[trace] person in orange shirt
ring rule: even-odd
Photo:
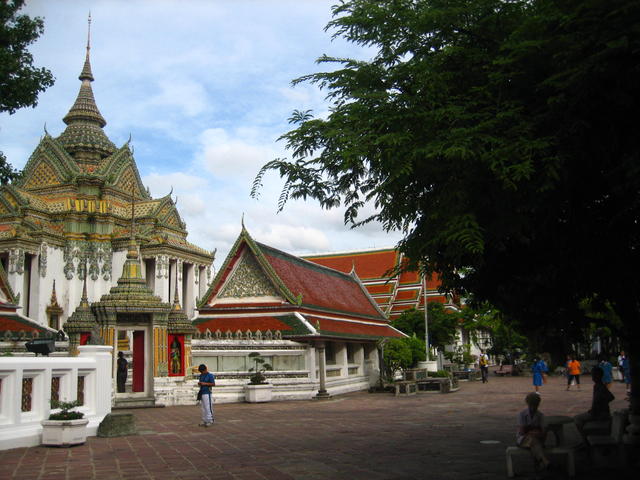
[[[571,360],[567,364],[567,390],[569,390],[574,378],[576,382],[577,389],[580,390],[580,383],[581,365],[579,361],[574,357],[576,356],[571,356]]]

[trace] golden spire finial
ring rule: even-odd
[[[91,33],[91,14],[89,10],[88,19],[88,27],[87,44],[86,48],[87,52],[87,58],[89,58],[90,45]]]

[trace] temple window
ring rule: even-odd
[[[146,283],[147,287],[154,291],[155,287],[156,266],[155,259],[144,259],[145,275]]]
[[[24,298],[23,310],[25,316],[32,317],[32,314],[37,315],[37,311],[31,311],[31,294],[33,290],[32,280],[37,281],[37,274],[32,276],[32,264],[36,263],[32,261],[34,256],[25,252],[24,257],[24,267],[23,290],[24,294],[22,298]],[[37,302],[34,302],[35,309],[37,309]]]
[[[355,355],[357,350],[357,344],[347,343],[346,347],[347,349],[347,363],[352,364],[356,363]]]
[[[59,316],[56,314],[51,313],[50,315],[49,313],[49,327],[56,330],[60,330],[59,320]]]
[[[325,348],[325,361],[327,365],[336,365],[336,351],[335,346],[332,342],[327,342]]]

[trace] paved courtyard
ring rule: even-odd
[[[216,424],[209,428],[198,427],[199,407],[193,406],[134,410],[140,435],[107,439],[92,437],[84,445],[66,449],[35,447],[0,451],[0,479],[42,480],[119,479],[143,480],[160,479],[232,479],[236,480],[337,479],[493,479],[506,477],[504,449],[514,443],[516,413],[524,407],[524,396],[532,390],[530,377],[491,378],[489,383],[461,382],[461,390],[450,394],[428,393],[398,398],[388,394],[353,393],[325,401],[274,402],[267,404],[224,404],[215,406]],[[541,410],[548,415],[572,415],[589,409],[592,383],[583,375],[583,391],[567,391],[563,378],[553,376],[543,388]],[[585,454],[577,456],[577,479],[601,479],[604,474],[591,468]],[[529,458],[517,458],[516,469],[520,478],[534,478]],[[612,388],[616,398],[611,409],[626,408],[624,386],[616,382]],[[544,478],[564,478],[564,470],[558,468]]]

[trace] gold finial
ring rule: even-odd
[[[87,52],[87,58],[89,58],[90,45],[91,31],[91,14],[89,10],[88,19],[88,29],[87,44],[86,48]]]

